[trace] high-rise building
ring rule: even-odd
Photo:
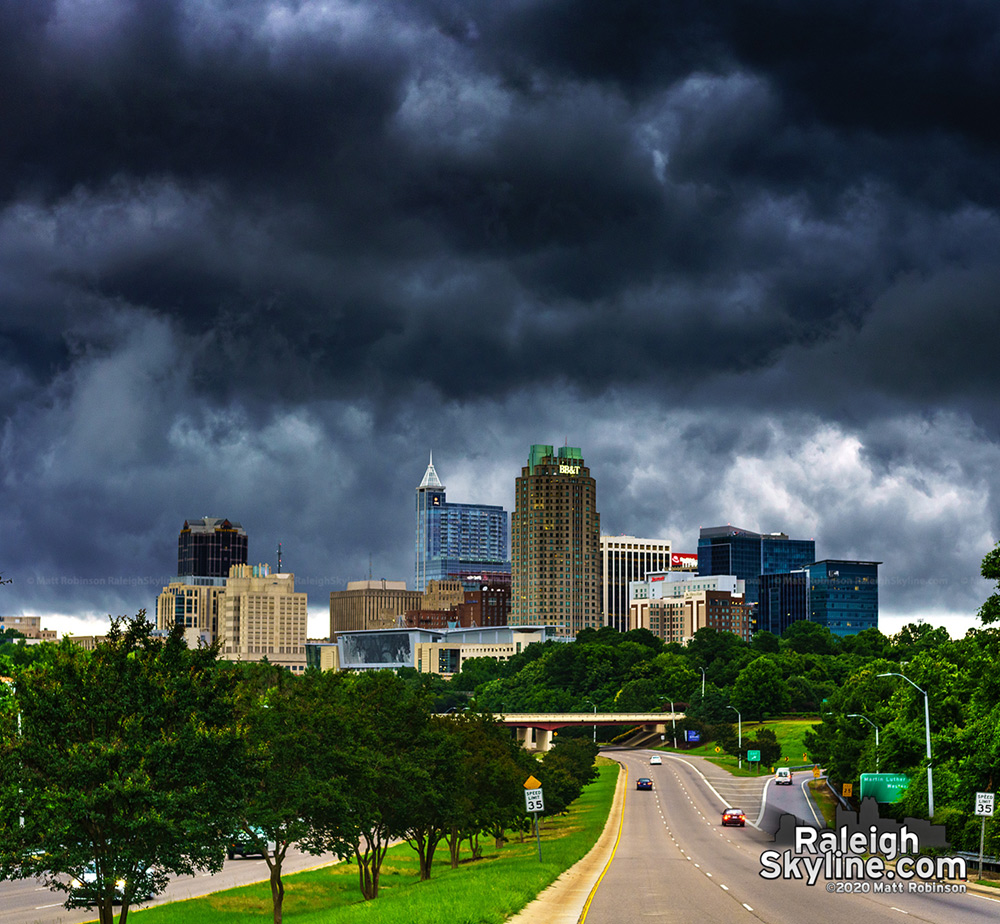
[[[630,604],[629,587],[630,582],[642,581],[649,573],[666,571],[671,568],[672,547],[669,539],[644,539],[631,536],[611,536],[601,535],[600,540],[602,567],[602,600],[604,624],[625,632],[632,627],[629,623]]]
[[[882,562],[867,561],[831,560],[827,559],[810,564],[807,569],[809,577],[809,619],[827,627],[833,635],[842,636],[855,634],[869,628],[878,628],[878,567]]]
[[[451,503],[446,502],[445,488],[435,470],[432,457],[416,493],[415,588],[417,592],[425,590],[428,581],[459,580],[476,583],[486,574],[510,574],[510,560],[508,554],[508,514],[501,506]]]
[[[307,594],[294,590],[294,573],[271,573],[268,565],[232,565],[227,578],[189,577],[169,583],[157,598],[156,627],[167,632],[180,625],[189,646],[220,642],[220,656],[226,660],[262,660],[265,656],[271,663],[282,665],[297,674],[304,669],[307,626]]]
[[[757,630],[767,631],[780,636],[786,628],[794,622],[808,617],[809,607],[809,570],[804,568],[789,572],[761,575],[757,619]]]
[[[295,674],[305,670],[308,614],[306,592],[295,592],[293,573],[271,573],[267,565],[242,565],[232,565],[220,603],[220,621],[222,628],[222,657],[228,660],[259,661],[265,658],[271,663],[287,667]]]
[[[186,520],[180,532],[178,542],[178,576],[195,576],[227,579],[231,566],[246,564],[248,543],[247,534],[240,524],[223,518],[204,517]]]
[[[551,445],[532,445],[527,463],[515,483],[515,508],[512,532],[512,594],[509,626],[552,626],[558,636],[573,637],[585,628],[599,628],[603,623],[601,604],[600,518],[596,508],[596,482],[585,463],[580,448],[560,447],[556,452]]]
[[[732,526],[701,528],[698,546],[698,574],[703,575],[733,575],[745,581],[747,602],[754,605],[759,601],[760,576],[764,574],[788,572],[802,568],[815,561],[815,540],[793,540],[783,533],[761,534]]]
[[[341,632],[396,628],[407,611],[420,609],[422,596],[420,592],[407,590],[405,581],[388,581],[383,579],[348,582],[346,590],[330,592],[330,639],[335,640]]]

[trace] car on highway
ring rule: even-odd
[[[650,765],[662,765],[662,760],[661,756],[657,755],[653,755],[650,759]]]
[[[72,901],[79,906],[91,907],[97,904],[100,898],[98,891],[98,879],[95,864],[90,864],[77,875],[71,878],[69,893]],[[136,887],[132,902],[136,903],[146,901],[155,897],[155,892],[144,875]],[[123,903],[127,881],[123,878],[117,878],[114,884],[113,901],[117,904]]]
[[[732,825],[745,826],[746,817],[742,809],[730,807],[725,809],[722,814],[722,820],[721,822],[723,826]]]
[[[228,859],[232,860],[236,855],[242,858],[251,857],[264,857],[264,851],[272,852],[275,845],[261,828],[254,827],[250,829],[252,834],[242,829],[236,832],[231,838],[227,850]]]
[[[637,778],[636,783],[636,790],[653,790],[653,781],[648,778]]]
[[[793,783],[792,772],[790,768],[786,767],[780,767],[776,769],[775,778],[775,785],[792,785]]]

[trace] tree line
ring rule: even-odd
[[[270,664],[240,665],[220,661],[215,648],[187,649],[180,630],[161,640],[143,615],[113,621],[107,640],[90,652],[68,641],[32,646],[3,646],[7,681],[0,694],[0,878],[42,877],[67,892],[67,907],[96,905],[102,924],[113,922],[115,902],[121,902],[120,922],[138,899],[163,891],[171,875],[220,870],[227,847],[236,835],[262,850],[269,870],[274,922],[281,922],[284,893],[282,866],[292,844],[310,853],[332,852],[357,864],[359,889],[364,899],[377,898],[381,866],[390,844],[405,840],[418,854],[421,879],[429,879],[440,848],[455,867],[464,849],[473,859],[482,855],[482,836],[501,842],[507,832],[525,830],[524,783],[532,774],[543,782],[547,814],[561,813],[595,777],[596,747],[588,740],[565,738],[541,759],[525,751],[491,715],[470,711],[435,714],[433,695],[422,683],[387,672],[350,674],[308,671],[300,678]]]

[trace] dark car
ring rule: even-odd
[[[253,836],[242,830],[233,835],[227,849],[227,856],[231,861],[236,855],[243,858],[256,856],[263,857],[265,850],[269,851],[273,850],[274,842],[269,840],[263,830],[259,828],[252,828]]]
[[[648,778],[637,778],[636,783],[636,790],[653,790],[653,781]]]
[[[746,819],[743,811],[738,808],[726,808],[722,814],[722,825],[732,825],[745,826]]]

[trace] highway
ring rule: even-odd
[[[39,879],[0,882],[0,918],[4,924],[79,924],[96,920],[96,910],[68,910],[63,907],[65,893],[50,890]],[[142,907],[204,895],[217,891],[268,879],[269,873],[263,858],[238,858],[225,861],[223,870],[216,874],[200,873],[192,877],[178,877],[172,880],[166,891],[153,900],[134,907]],[[337,860],[334,855],[313,856],[290,848],[283,867],[283,876]]]
[[[789,807],[798,818],[812,817],[800,784],[808,774],[800,773],[792,787],[775,787],[764,780],[736,780],[704,760],[663,755],[663,766],[649,765],[649,752],[608,754],[625,764],[629,775],[620,843],[587,911],[586,924],[608,924],[644,920],[706,924],[761,921],[771,924],[799,924],[813,919],[829,924],[902,924],[911,920],[938,924],[995,924],[1000,916],[1000,901],[975,894],[830,893],[825,878],[810,886],[803,881],[767,881],[761,877],[761,853],[775,848],[771,833],[749,824],[760,816],[763,799]],[[748,827],[721,827],[721,813],[727,802],[746,810]],[[635,791],[635,779],[641,775],[654,779],[653,791]],[[775,816],[766,807],[762,817],[769,820]]]

